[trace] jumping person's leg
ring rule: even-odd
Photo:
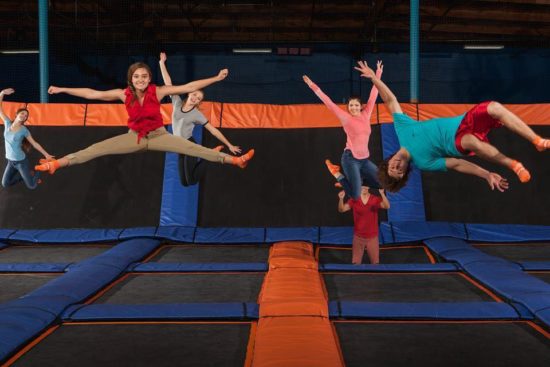
[[[550,139],[544,139],[539,136],[524,122],[516,115],[501,104],[493,101],[487,105],[487,113],[496,120],[500,121],[501,124],[513,132],[521,136],[534,144],[536,148],[540,151],[550,148]]]
[[[345,192],[345,193],[348,198],[351,197],[352,192],[352,188],[349,182],[346,177],[342,174],[340,170],[340,166],[333,164],[330,160],[326,159],[325,163],[329,171],[337,181],[337,182]]]
[[[378,175],[378,168],[373,162],[368,159],[362,159],[360,167],[360,173],[362,181],[362,185],[365,184],[369,187],[375,189],[380,189],[381,187],[377,177]]]
[[[366,241],[366,250],[371,264],[379,264],[379,241],[378,236],[374,236],[376,237],[367,238]]]
[[[362,183],[361,170],[361,164],[359,160],[355,159],[352,155],[351,151],[345,150],[342,156],[341,161],[344,174],[349,182],[351,188],[350,190],[352,198],[356,199],[360,197]]]
[[[16,163],[15,166],[19,173],[26,186],[31,190],[36,188],[39,182],[40,172],[36,172],[36,174],[32,175],[27,157],[25,159]]]
[[[81,164],[101,156],[108,155],[133,153],[139,151],[146,150],[147,146],[147,139],[143,138],[138,144],[138,138],[136,133],[130,130],[128,133],[116,136],[94,144],[78,152],[69,154],[58,160],[43,163],[34,167],[39,171],[48,171],[51,175],[59,168],[71,165]]]
[[[365,247],[366,249],[367,239],[365,238],[360,237],[354,234],[353,238],[352,247],[352,264],[357,265],[361,264],[364,253]]]
[[[19,172],[15,166],[13,161],[11,161],[7,160],[5,170],[2,179],[2,186],[5,188],[9,187],[13,185],[22,180],[22,178]]]

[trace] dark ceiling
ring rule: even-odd
[[[49,23],[50,39],[54,42],[71,42],[113,44],[146,42],[158,44],[176,42],[202,43],[329,42],[364,43],[409,42],[409,1],[383,0],[350,1],[328,0],[284,0],[262,1],[253,0],[215,1],[133,0],[49,0]],[[428,1],[420,0],[421,42],[461,43],[471,41],[545,47],[550,46],[550,0],[526,0]],[[0,0],[0,20],[2,27],[0,38],[2,48],[37,46],[38,0]]]

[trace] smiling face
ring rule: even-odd
[[[28,118],[29,114],[28,110],[23,108],[17,111],[16,114],[14,122],[21,122],[22,124],[26,122]]]
[[[347,106],[349,113],[353,116],[358,116],[361,114],[361,110],[362,106],[360,100],[356,99],[350,99]]]
[[[194,107],[200,104],[204,97],[204,93],[200,90],[198,90],[188,94],[186,102],[186,106],[189,107]]]
[[[407,170],[408,166],[408,161],[405,160],[400,156],[396,154],[388,161],[388,175],[393,178],[397,179],[401,179],[405,174]]]
[[[151,80],[151,77],[147,69],[143,68],[137,68],[132,75],[132,84],[137,91],[141,91],[143,92],[148,86]]]

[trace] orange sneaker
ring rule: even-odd
[[[528,182],[530,180],[531,176],[529,172],[520,162],[513,160],[510,166],[510,167],[518,177],[521,182],[524,183]]]
[[[45,163],[54,161],[56,159],[49,159],[41,158],[43,159],[39,159],[39,164],[43,164]]]
[[[325,162],[326,165],[330,173],[335,177],[339,176],[340,172],[340,166],[333,164],[332,164],[330,160],[326,159]]]
[[[56,170],[60,167],[59,163],[56,159],[52,161],[48,161],[39,165],[36,165],[35,168],[36,171],[46,171],[50,173],[48,174],[54,174]]]
[[[544,139],[539,136],[537,136],[533,141],[533,143],[538,151],[543,151],[550,148],[550,139]]]
[[[224,148],[224,145],[221,145],[217,146],[211,149],[216,151],[219,152]]]
[[[231,163],[238,166],[243,169],[247,166],[249,161],[251,160],[255,153],[254,149],[250,149],[247,153],[237,157],[232,157],[232,161]]]

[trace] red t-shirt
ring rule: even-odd
[[[135,98],[129,88],[124,89],[126,97],[124,102],[128,113],[128,127],[138,133],[138,141],[152,131],[163,126],[163,122],[160,110],[160,103],[157,98],[156,93],[156,85],[150,83],[145,92],[142,106]]]
[[[382,201],[381,197],[371,194],[368,199],[366,204],[363,203],[360,197],[357,199],[348,199],[347,204],[352,208],[354,219],[354,234],[360,237],[367,238],[371,238],[378,235],[378,211],[381,207],[380,205]]]

